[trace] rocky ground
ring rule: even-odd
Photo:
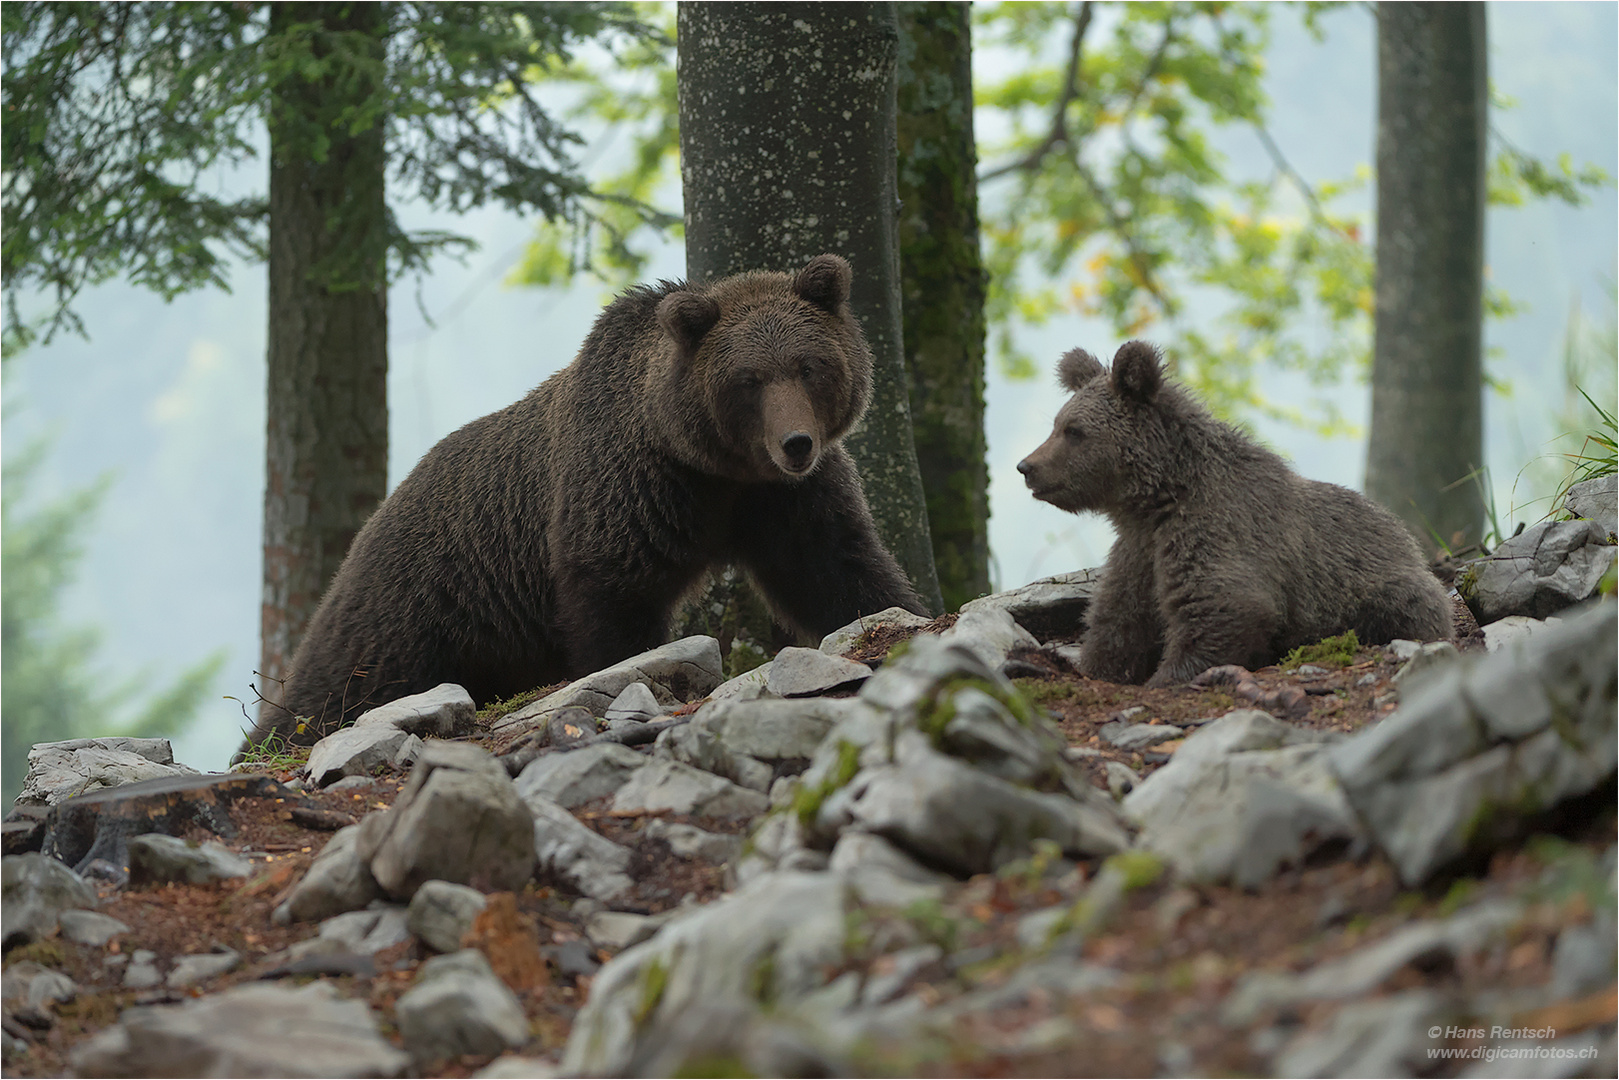
[[[1334,645],[1259,672],[1216,669],[1191,686],[1151,691],[1081,678],[1070,639],[1094,577],[1082,572],[922,625],[903,617],[856,627],[720,686],[710,639],[686,639],[656,665],[646,658],[476,714],[451,694],[357,728],[365,739],[260,764],[287,788],[197,794],[158,752],[72,746],[51,753],[102,785],[94,842],[68,828],[76,800],[38,777],[42,809],[7,819],[4,1067],[6,1076],[213,1074],[511,1076],[582,1072],[646,1075],[1615,1075],[1614,604],[1480,627],[1458,600],[1455,657],[1447,647]],[[133,804],[142,823],[185,808],[164,830],[194,842],[170,864],[106,823]],[[439,855],[408,850],[411,823],[451,821],[476,789],[494,792]],[[20,853],[41,846],[82,870],[72,883],[59,861]]]

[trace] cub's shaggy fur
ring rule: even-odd
[[[664,642],[672,609],[713,564],[743,566],[785,622],[816,636],[891,605],[926,610],[901,569],[879,541],[853,462],[839,442],[867,406],[873,360],[848,303],[851,267],[840,257],[822,254],[795,273],[751,272],[698,288],[667,282],[629,290],[605,308],[574,361],[515,404],[460,428],[433,447],[361,529],[291,661],[282,707],[266,706],[250,744],[273,730],[305,744],[375,706],[447,681],[462,684],[480,704],[559,679],[584,675]],[[297,733],[297,717],[313,721]]]
[[[1119,348],[1109,374],[1093,356],[1076,348],[1061,359],[1058,377],[1073,396],[1058,412],[1052,435],[1018,466],[1034,496],[1067,511],[1102,511],[1118,532],[1089,615],[1079,663],[1083,675],[1116,682],[1165,686],[1183,683],[1211,666],[1232,663],[1253,668],[1270,664],[1295,647],[1353,629],[1364,643],[1448,638],[1452,623],[1450,603],[1404,526],[1389,512],[1349,489],[1299,477],[1278,457],[1211,415],[1183,388],[1164,381],[1158,352],[1134,340]]]

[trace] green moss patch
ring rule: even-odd
[[[1300,646],[1287,654],[1280,663],[1281,668],[1295,668],[1303,664],[1310,664],[1335,669],[1347,667],[1354,663],[1360,644],[1354,629],[1341,635],[1325,638],[1313,645]]]

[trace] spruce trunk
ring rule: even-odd
[[[903,353],[896,217],[895,73],[897,33],[893,3],[740,3],[681,2],[678,17],[679,103],[688,275],[697,284],[751,269],[795,270],[823,251],[848,257],[856,273],[851,306],[875,355],[872,401],[861,424],[844,440],[856,462],[881,537],[933,611],[942,610],[913,435]]]
[[[1386,3],[1378,5],[1379,97],[1377,156],[1376,320],[1366,492],[1403,519],[1427,551],[1440,546],[1456,551],[1483,539],[1482,309],[1487,113],[1486,24],[1482,3]]]
[[[268,701],[279,702],[281,682],[303,631],[360,527],[386,494],[388,430],[387,376],[385,152],[381,120],[353,134],[332,119],[347,102],[360,107],[376,90],[347,69],[347,79],[288,77],[276,86],[270,112],[270,211],[266,481],[260,691]],[[280,26],[310,21],[326,31],[361,31],[376,41],[380,61],[382,16],[380,4],[276,4],[271,19]]]
[[[979,247],[969,5],[934,0],[896,4],[900,26],[897,100],[899,241],[904,320],[904,353],[908,373],[916,452],[926,501],[934,562],[946,611],[989,592],[988,487],[984,418],[985,282]]]

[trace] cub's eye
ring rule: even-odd
[[[1077,440],[1083,438],[1083,431],[1079,425],[1075,424],[1071,424],[1064,427],[1064,434],[1068,439]]]

